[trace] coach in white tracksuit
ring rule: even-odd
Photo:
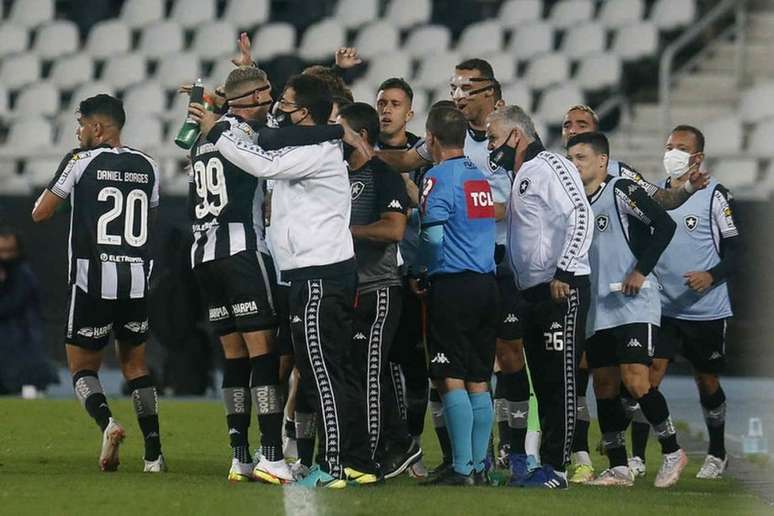
[[[538,402],[543,436],[541,450],[543,466],[524,481],[525,485],[541,487],[562,488],[567,486],[564,472],[569,459],[575,424],[576,387],[575,382],[576,367],[585,339],[585,322],[589,301],[589,269],[588,253],[593,233],[591,208],[586,198],[580,176],[574,165],[563,156],[544,150],[529,116],[517,106],[508,106],[493,113],[488,120],[488,131],[493,149],[492,160],[514,172],[515,177],[507,212],[508,230],[508,253],[517,286],[524,296],[526,306],[523,315],[525,349]]]

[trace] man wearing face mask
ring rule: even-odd
[[[663,338],[672,355],[679,350],[693,367],[709,437],[709,451],[696,478],[712,479],[721,477],[727,465],[727,457],[724,442],[726,399],[718,378],[725,363],[725,341],[727,321],[733,314],[728,292],[727,279],[736,271],[736,262],[739,251],[739,232],[734,218],[733,199],[729,191],[714,178],[710,178],[709,186],[680,207],[669,212],[677,225],[677,231],[654,271],[661,282],[662,317],[661,330]],[[672,131],[665,146],[664,165],[668,177],[661,185],[669,190],[673,182],[700,168],[704,159],[704,135],[693,126],[679,125]]]
[[[406,226],[406,213],[409,202],[404,183],[400,175],[375,156],[370,158],[354,148],[347,156],[352,197],[351,229],[354,239],[359,281],[354,326],[353,351],[358,363],[355,368],[366,390],[368,427],[372,456],[382,464],[385,478],[395,477],[421,458],[422,450],[411,438],[399,411],[388,362],[401,313],[402,297],[402,283],[398,245],[403,237]],[[375,145],[379,134],[379,116],[372,106],[364,103],[355,103],[342,109],[340,116],[371,145]]]
[[[562,156],[544,150],[530,118],[519,106],[507,106],[492,113],[486,120],[493,160],[508,166],[517,179],[512,190],[508,210],[508,256],[516,284],[524,298],[525,306],[523,310],[524,344],[538,402],[543,435],[540,454],[544,466],[533,470],[516,485],[546,488],[568,488],[566,470],[575,428],[576,406],[576,371],[579,352],[585,338],[585,322],[589,299],[589,269],[588,252],[592,237],[591,212],[577,169]]]
[[[350,188],[340,142],[336,141],[282,149],[268,152],[232,131],[230,123],[218,122],[195,106],[189,111],[200,124],[201,132],[223,157],[250,175],[275,181],[272,197],[272,249],[283,280],[290,282],[289,298],[291,329],[297,364],[302,378],[299,392],[318,413],[318,434],[320,438],[319,463],[301,483],[310,487],[344,488],[350,483],[365,484],[379,482],[378,472],[370,456],[365,419],[364,393],[357,382],[350,353],[352,342],[352,321],[356,281],[356,263],[349,225],[351,204]],[[295,125],[336,127],[327,124],[331,109],[331,95],[323,81],[310,75],[297,75],[290,78],[273,112],[273,118],[279,127]],[[369,156],[371,151],[358,135],[348,141]]]

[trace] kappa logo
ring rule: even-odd
[[[519,321],[518,317],[514,314],[509,312],[503,321],[505,323],[515,323]]]
[[[530,180],[528,179],[524,179],[519,183],[518,190],[520,196],[521,196],[525,195],[528,189],[530,184]]]
[[[684,218],[684,222],[687,230],[691,232],[695,230],[698,224],[698,217],[694,215],[689,215]]]
[[[636,184],[633,184],[629,186],[628,191],[629,195],[630,195],[638,189],[640,187]]]
[[[609,224],[609,220],[607,216],[605,215],[601,215],[596,218],[596,225],[599,231],[603,232],[607,229]]]
[[[722,355],[718,352],[716,351],[712,353],[709,358],[710,360],[714,360],[722,358]]]
[[[632,348],[642,348],[642,345],[637,338],[631,338],[629,342],[627,343],[627,347]]]
[[[365,184],[361,181],[357,181],[351,184],[351,196],[352,200],[357,199],[365,189]]]
[[[562,326],[557,322],[553,322],[550,328],[552,330],[561,330],[562,328]]]
[[[134,333],[143,333],[147,331],[149,325],[147,320],[141,322],[139,321],[135,321],[129,322],[124,325],[124,328]]]
[[[430,363],[441,364],[449,364],[450,362],[444,353],[437,353],[433,358]]]
[[[366,336],[361,332],[358,332],[354,337],[355,340],[366,340]]]
[[[388,204],[388,208],[399,209],[397,210],[402,210],[403,208],[402,204],[396,199],[394,199]]]
[[[301,323],[302,321],[302,320],[298,315],[294,315],[291,320],[291,323]]]

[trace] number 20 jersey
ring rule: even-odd
[[[192,149],[189,194],[189,213],[191,217],[194,240],[191,251],[192,268],[202,263],[228,257],[247,250],[269,253],[264,238],[263,208],[266,182],[243,171],[223,157],[210,142],[202,137]],[[220,119],[230,122],[232,131],[247,139],[253,139],[253,128],[239,117],[227,114]]]
[[[47,190],[64,200],[69,197],[71,206],[69,246],[69,282],[93,297],[105,299],[137,299],[146,296],[148,276],[152,267],[149,245],[149,229],[150,209],[159,205],[158,167],[156,163],[144,153],[124,146],[118,147],[101,146],[91,150],[70,152],[62,161]]]

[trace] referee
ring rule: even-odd
[[[493,151],[492,159],[513,172],[516,179],[511,194],[508,209],[508,253],[516,284],[524,297],[525,307],[523,315],[526,354],[529,362],[539,407],[543,434],[541,454],[544,465],[513,485],[548,488],[567,488],[566,469],[575,427],[576,411],[576,374],[578,351],[585,338],[585,323],[589,300],[589,269],[588,251],[593,233],[590,209],[579,174],[574,165],[562,156],[545,150],[528,115],[519,106],[506,106],[488,116],[487,130]]]

